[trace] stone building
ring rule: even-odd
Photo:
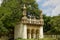
[[[35,16],[32,20],[30,15],[30,18],[27,18],[26,15],[27,15],[26,11],[27,11],[25,6],[24,4],[23,11],[23,16],[21,22],[15,26],[14,37],[14,39],[20,38],[25,39],[33,39],[37,38],[36,39],[45,37],[43,35],[43,25],[44,25],[42,13],[40,15],[40,19],[36,19]]]

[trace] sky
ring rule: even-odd
[[[60,0],[36,0],[37,4],[38,2],[39,8],[39,9],[43,11],[43,14],[46,14],[48,16],[56,16],[60,14]],[[0,4],[3,2],[0,0]]]
[[[39,9],[40,9],[44,11],[42,12],[48,16],[56,16],[60,14],[60,0],[36,0],[39,5]]]

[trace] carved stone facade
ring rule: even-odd
[[[23,16],[21,21],[16,27],[15,25],[14,37],[15,39],[19,38],[28,39],[33,39],[37,38],[36,39],[41,38],[45,37],[43,35],[43,27],[44,23],[42,13],[40,15],[40,19],[33,18],[32,20],[30,17],[30,19],[26,17],[26,8],[24,4],[23,12]]]

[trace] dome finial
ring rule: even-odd
[[[26,9],[26,6],[25,3],[23,9]]]

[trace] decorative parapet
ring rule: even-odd
[[[38,19],[40,20],[35,19],[37,20],[31,19],[26,19],[21,21],[23,22],[21,23],[28,24],[39,25],[43,25],[44,24],[43,20]]]

